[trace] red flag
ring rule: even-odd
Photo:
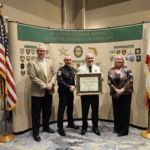
[[[0,70],[1,82],[1,86],[3,94],[1,95],[0,96],[1,97],[5,96],[6,94],[7,96],[7,108],[9,111],[13,109],[13,108],[17,106],[17,99],[15,87],[14,81],[13,72],[10,60],[9,53],[8,45],[7,36],[5,28],[5,24],[4,24],[2,12],[0,12]],[[4,87],[3,78],[5,81],[5,90],[4,92]]]
[[[146,95],[146,102],[145,100],[146,109],[148,109],[148,107],[150,96],[150,28],[149,31],[148,44],[146,57],[145,64],[145,68],[144,75],[146,78],[146,91],[145,89]]]

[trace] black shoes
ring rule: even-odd
[[[125,136],[129,134],[124,134],[118,133],[118,137]]]
[[[100,130],[99,132],[98,128],[94,129],[93,128],[93,132],[97,135],[100,136]]]
[[[49,128],[50,129],[45,130],[44,128],[43,130],[44,132],[51,133],[55,133],[55,131]]]
[[[60,135],[62,136],[66,136],[66,134],[64,130],[65,129],[59,129],[57,130]]]
[[[113,130],[113,133],[118,133],[118,131],[117,130]]]
[[[79,129],[79,126],[78,126],[74,124],[70,126],[68,124],[67,128]]]
[[[36,142],[40,142],[41,140],[40,136],[38,135],[40,134],[33,134],[33,137]]]
[[[87,129],[82,129],[81,131],[81,135],[84,135],[87,131]]]

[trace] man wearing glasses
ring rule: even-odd
[[[52,60],[48,59],[45,58],[46,50],[45,52],[45,47],[42,43],[41,45],[39,45],[37,49],[37,53],[38,57],[31,63],[31,61],[28,65],[28,70],[29,76],[31,80],[32,84],[31,90],[32,106],[32,119],[33,133],[33,137],[35,141],[40,142],[41,140],[40,136],[39,136],[40,116],[41,110],[42,110],[43,130],[44,131],[50,133],[55,133],[55,131],[49,128],[49,121],[51,113],[52,99],[52,94],[54,94],[54,88],[56,80],[56,75],[53,69],[53,67]]]

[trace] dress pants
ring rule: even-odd
[[[129,125],[130,115],[131,99],[132,95],[122,95],[120,96],[118,97],[120,98],[112,98],[113,106],[114,122],[114,131],[115,129],[118,133],[127,135],[129,130]]]
[[[42,111],[43,127],[43,130],[48,130],[49,128],[49,121],[51,113],[52,99],[52,95],[50,95],[48,90],[46,90],[44,97],[36,97],[32,96],[32,122],[33,130],[33,134],[38,134],[39,132],[40,123],[40,119],[41,109]]]
[[[63,120],[64,112],[67,105],[67,114],[68,122],[68,126],[72,126],[74,124],[73,117],[73,106],[74,96],[73,92],[68,91],[66,92],[59,93],[59,99],[58,114],[58,127],[59,129],[63,129]]]
[[[92,117],[93,129],[99,128],[98,127],[98,118],[99,102],[99,96],[97,95],[89,95],[87,96],[81,96],[82,112],[82,123],[83,121],[82,129],[87,129],[88,125],[87,118],[89,110],[90,105],[91,103],[92,113]]]

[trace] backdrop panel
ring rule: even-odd
[[[112,103],[111,98],[109,94],[110,91],[107,82],[107,77],[108,71],[112,66],[112,60],[118,50],[126,52],[125,57],[128,57],[127,64],[133,71],[134,81],[134,91],[132,100],[130,124],[136,125],[142,127],[147,127],[147,111],[145,111],[145,79],[143,75],[145,62],[145,58],[147,49],[148,34],[149,24],[140,25],[134,26],[138,28],[130,28],[131,30],[127,31],[130,27],[124,27],[124,31],[121,29],[119,32],[116,27],[115,29],[117,32],[113,32],[109,28],[110,32],[104,30],[102,31],[98,30],[90,31],[80,31],[54,30],[39,28],[41,35],[41,39],[37,41],[37,37],[39,37],[39,31],[32,26],[27,26],[20,29],[17,23],[9,22],[9,39],[10,53],[12,65],[14,71],[14,75],[15,81],[18,100],[18,105],[13,111],[13,116],[14,132],[19,132],[23,131],[32,127],[31,122],[31,98],[30,94],[31,84],[30,80],[27,74],[27,65],[29,61],[33,61],[34,57],[37,56],[35,51],[37,46],[42,42],[47,42],[43,44],[45,44],[47,51],[46,57],[52,59],[54,64],[55,71],[57,71],[60,66],[64,65],[63,60],[66,54],[71,55],[73,62],[73,66],[77,69],[81,65],[85,63],[85,55],[90,52],[94,54],[94,60],[95,64],[99,65],[104,73],[103,92],[100,96],[99,113],[99,119],[113,120],[113,116]],[[51,121],[57,121],[57,116],[58,104],[59,100],[57,92],[57,84],[55,87],[56,91],[53,97],[52,112]],[[81,102],[80,97],[75,94],[74,109],[73,114],[75,119],[82,118],[81,109]],[[72,34],[74,36],[78,33],[78,37],[82,39],[84,35],[83,41],[77,43],[73,39]],[[88,41],[90,34],[100,35],[93,38],[93,43]],[[134,61],[129,61],[132,55],[135,59]],[[108,35],[115,38],[109,39],[111,38],[107,39]],[[20,64],[24,64],[25,67],[22,69]],[[102,36],[99,34],[105,32],[106,34]],[[48,43],[55,39],[55,43]],[[88,117],[91,118],[91,109]],[[59,41],[64,38],[65,42]],[[68,36],[71,36],[68,43]],[[95,42],[96,39],[99,39],[99,42]],[[43,38],[48,41],[42,41]],[[55,37],[59,35],[59,39]],[[67,119],[65,114],[64,119]],[[117,41],[116,38],[116,33],[117,33]],[[35,30],[31,30],[32,27]],[[44,29],[44,32],[40,31]],[[106,41],[103,41],[104,37]],[[125,35],[126,38],[122,37]],[[78,49],[80,51],[78,54]],[[30,53],[28,54],[29,49]],[[29,28],[29,30],[25,28]],[[25,33],[25,37],[23,36]],[[70,39],[72,40],[70,43]],[[87,42],[85,42],[85,38]]]

